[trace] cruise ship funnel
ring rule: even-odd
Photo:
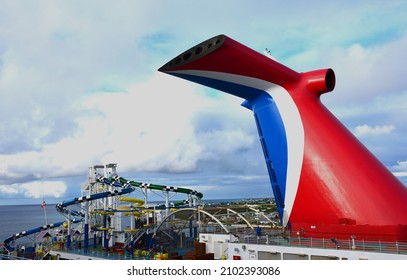
[[[218,35],[199,44],[175,57],[157,70],[234,95],[244,99],[242,105],[253,112],[273,192],[281,222],[287,229],[308,237],[351,238],[393,240],[407,240],[407,189],[320,101],[321,94],[333,91],[336,83],[334,71],[329,68],[300,73],[224,35]]]

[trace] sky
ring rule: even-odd
[[[86,180],[89,166],[116,162],[118,174],[134,181],[190,188],[202,192],[205,199],[272,197],[272,192],[252,113],[240,105],[243,100],[158,72],[158,68],[183,51],[215,35],[224,34],[261,53],[267,48],[278,61],[299,72],[331,67],[336,73],[336,90],[322,96],[322,103],[407,186],[407,81],[404,65],[407,58],[407,1],[320,1],[234,0],[194,2],[182,0],[166,1],[150,0],[124,1],[14,1],[0,0],[0,205],[19,204],[55,203],[81,196],[81,186]]]

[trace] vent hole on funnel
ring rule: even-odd
[[[336,80],[334,71],[332,69],[328,69],[327,73],[326,74],[325,80],[326,86],[329,91],[331,91],[335,88]]]
[[[188,60],[191,56],[192,55],[189,51],[188,53],[184,54],[183,58],[184,60]]]
[[[177,57],[175,60],[175,64],[179,64],[181,61],[181,57]]]
[[[195,55],[197,55],[201,53],[203,49],[200,45],[195,51]]]

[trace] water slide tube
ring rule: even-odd
[[[147,183],[143,183],[134,181],[131,181],[119,176],[113,176],[112,179],[124,187],[129,186],[141,188],[146,188],[150,190],[155,190],[165,192],[171,192],[195,196],[198,200],[202,199],[203,195],[203,194],[197,191],[188,188],[178,187],[160,185]]]
[[[57,228],[64,225],[65,222],[56,222],[58,223],[53,223],[34,228],[14,234],[4,240],[4,244],[5,248],[9,251],[14,251],[15,249],[14,247],[10,245],[11,243],[17,239],[37,233],[41,232],[42,231],[50,229]],[[70,221],[73,223],[78,223],[82,221],[82,219],[80,218],[75,218]]]
[[[320,95],[334,90],[336,79],[333,69],[323,69],[300,73],[224,35],[220,35],[209,39],[180,54],[157,70],[234,95],[243,99],[242,105],[253,112],[274,196],[282,225],[288,230],[299,232],[307,237],[326,237],[349,238],[396,241],[407,240],[407,188],[321,103]]]
[[[136,207],[140,207],[144,205],[144,201],[145,200],[136,198],[128,197],[120,197],[119,200],[122,201],[126,202],[133,203],[133,206]],[[120,210],[119,208],[118,210]]]

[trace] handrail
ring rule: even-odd
[[[258,237],[255,231],[247,228],[242,230],[237,229],[232,232],[239,238],[232,243],[241,242],[250,244],[269,245],[295,247],[329,249],[343,250],[364,251],[381,253],[398,254],[407,255],[407,242],[395,241],[396,242],[378,240],[372,241],[373,240],[355,239],[343,239],[321,238],[306,238],[295,235],[285,235],[280,232],[274,231],[263,231],[262,235]],[[212,225],[211,230],[201,233],[209,233],[214,234],[223,232],[221,228],[217,229],[216,225]]]
[[[378,241],[364,240],[341,239],[321,238],[306,238],[295,236],[275,236],[265,234],[259,238],[254,235],[245,238],[244,242],[281,246],[300,247],[315,248],[330,249],[345,250],[364,251],[384,253],[400,254],[407,255],[407,242],[393,242],[377,240]]]

